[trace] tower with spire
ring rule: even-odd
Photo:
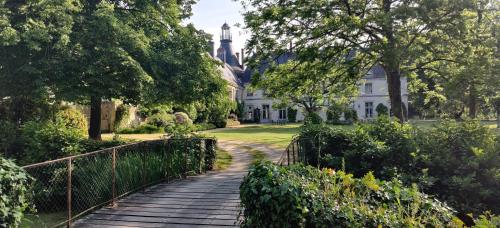
[[[224,23],[221,28],[220,42],[220,46],[217,50],[217,57],[225,63],[226,63],[230,66],[235,70],[238,71],[243,71],[242,66],[239,60],[239,53],[235,53],[233,50],[232,43],[232,37],[231,30],[230,26],[226,23]]]

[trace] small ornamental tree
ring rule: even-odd
[[[378,116],[384,115],[388,115],[389,114],[388,109],[384,104],[380,103],[379,103],[376,108],[376,113],[377,111]]]

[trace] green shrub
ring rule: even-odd
[[[182,112],[176,112],[175,114],[174,112],[174,117],[176,124],[191,125],[193,124],[193,122],[186,113]]]
[[[143,124],[133,128],[125,128],[118,131],[117,133],[122,134],[145,134],[160,133],[164,133],[165,131],[164,129],[153,125],[147,124]]]
[[[28,210],[32,208],[29,202],[28,186],[32,180],[23,169],[19,167],[11,161],[5,159],[0,156],[0,227],[18,227],[20,224],[24,214]]]
[[[72,128],[80,130],[82,135],[83,135],[87,134],[88,128],[87,119],[83,113],[78,110],[74,108],[68,107],[63,107],[56,113],[55,118],[55,122],[58,123],[65,125],[65,127],[69,129]]]
[[[307,124],[319,124],[323,123],[323,119],[316,113],[312,112],[311,113],[307,113],[304,119],[304,122],[307,126]]]
[[[418,156],[418,169],[423,170],[428,177],[429,181],[425,186],[424,190],[448,202],[461,212],[478,214],[486,210],[490,210],[495,214],[500,214],[500,177],[499,173],[500,167],[500,139],[489,129],[483,126],[477,121],[466,121],[461,123],[453,121],[444,121],[429,130],[419,132],[417,138],[420,152]]]
[[[338,123],[340,122],[340,118],[345,109],[341,104],[333,103],[333,104],[329,106],[327,112],[326,111],[327,116],[327,120],[333,123]]]
[[[205,147],[206,151],[205,158],[205,170],[213,170],[215,163],[217,155],[217,141],[214,137],[213,139],[206,139],[205,142]]]
[[[387,117],[389,114],[388,106],[387,108],[384,104],[380,103],[379,103],[376,108],[375,110],[376,110],[378,116],[386,115]]]
[[[489,129],[480,125],[479,121],[468,121],[460,123],[453,121],[445,121],[428,130],[416,130],[407,124],[401,124],[396,121],[391,122],[387,117],[380,117],[372,124],[358,125],[355,129],[349,130],[334,129],[323,125],[302,127],[298,138],[300,143],[304,161],[308,164],[323,167],[342,168],[358,177],[362,176],[371,171],[383,180],[400,179],[406,184],[417,183],[425,193],[431,194],[453,206],[461,213],[461,217],[465,222],[467,213],[473,213],[477,215],[487,210],[491,211],[495,214],[500,213],[500,192],[500,179],[497,174],[500,169],[500,138]]]
[[[268,163],[259,163],[251,167],[240,187],[240,194],[243,218],[242,227],[427,227],[441,227],[454,225],[453,211],[444,204],[418,191],[415,185],[411,188],[403,187],[399,181],[379,181],[370,173],[359,179],[340,171],[336,172],[332,170],[321,170],[308,166],[295,165],[290,167],[283,167]]]
[[[9,154],[11,145],[13,144],[16,138],[17,129],[16,128],[15,124],[9,121],[5,120],[0,120],[0,156]]]
[[[18,158],[21,164],[29,164],[64,157],[66,156],[79,154],[82,150],[80,143],[81,140],[85,139],[85,134],[78,128],[69,127],[64,123],[62,121],[58,122],[47,121],[42,123],[34,122],[28,122],[21,127],[21,136],[18,142],[22,151],[18,154]]]
[[[115,116],[114,127],[114,131],[118,131],[118,130],[126,127],[128,120],[130,116],[130,106],[123,104],[117,107]]]
[[[288,122],[293,123],[295,123],[296,122],[297,110],[292,108],[288,108],[287,112]]]
[[[162,113],[157,113],[147,118],[147,123],[151,125],[153,125],[160,128],[164,128],[169,126],[175,124],[175,118],[172,114]]]
[[[346,121],[351,123],[356,122],[358,121],[358,117],[357,112],[356,110],[351,108],[352,109],[347,109],[344,113],[344,118]]]

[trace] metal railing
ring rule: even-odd
[[[295,164],[301,162],[302,162],[303,154],[303,150],[301,150],[301,142],[302,141],[297,138],[293,138],[291,142],[282,154],[278,163],[278,164],[283,165],[288,165]]]
[[[215,160],[215,148],[216,140],[208,138],[190,138],[188,139],[166,139],[134,143],[83,154],[30,165],[22,167],[34,178],[32,187],[33,193],[32,199],[36,212],[27,214],[23,226],[32,227],[54,227],[65,226],[70,227],[73,221],[95,209],[106,205],[116,206],[119,198],[159,182],[185,177],[188,175],[202,173],[212,168]]]
[[[318,139],[302,138],[296,137],[295,136],[282,154],[278,163],[280,165],[290,165],[299,163],[316,166],[319,164],[320,160],[321,143],[319,142],[322,141]]]

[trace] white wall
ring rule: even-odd
[[[385,78],[370,78],[364,79],[359,83],[359,95],[351,106],[357,111],[358,117],[360,120],[366,119],[365,106],[365,102],[373,102],[373,118],[377,117],[376,109],[377,105],[381,103],[390,109],[390,101],[389,99],[387,82]],[[245,103],[245,114],[249,111],[253,111],[254,108],[258,108],[262,110],[262,105],[266,104],[270,106],[270,120],[275,121],[279,120],[279,111],[272,107],[275,101],[266,97],[263,90],[254,90],[252,96],[248,96],[246,88],[243,92],[242,96]],[[407,78],[401,78],[401,91],[403,101],[408,108],[408,101]],[[304,119],[304,113],[301,108],[295,107],[298,110],[297,115],[297,121],[300,121]],[[327,120],[326,107],[325,107],[317,113],[325,120]],[[365,88],[366,83],[372,83],[372,94],[366,93]],[[248,110],[250,106],[252,110]]]

